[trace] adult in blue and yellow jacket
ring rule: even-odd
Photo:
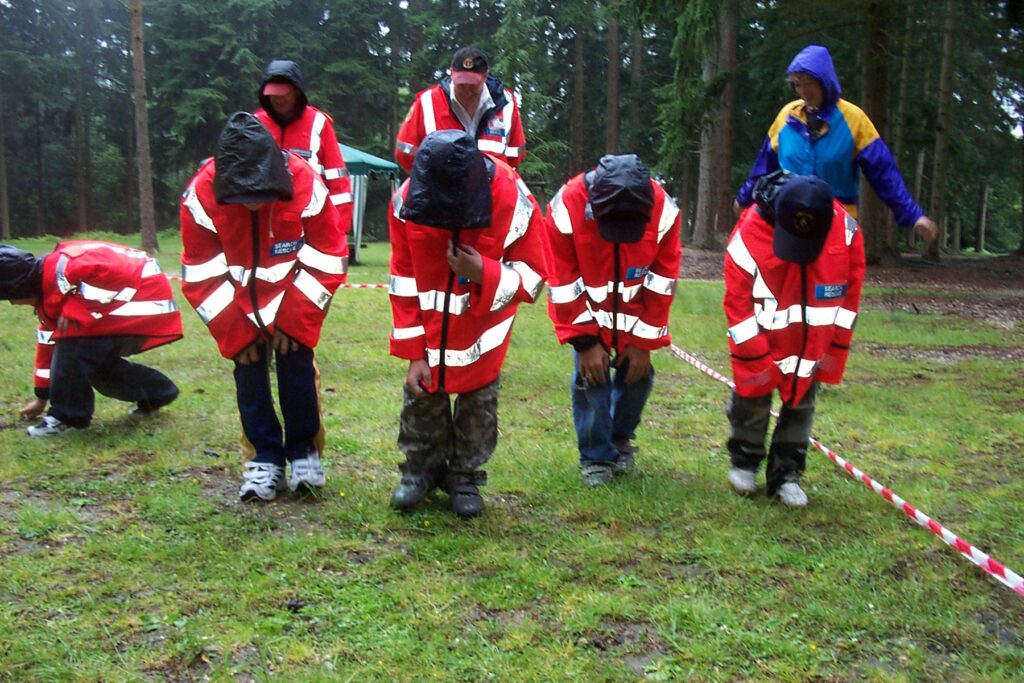
[[[898,225],[912,228],[919,237],[930,241],[937,233],[937,227],[910,195],[889,149],[866,114],[857,106],[841,97],[842,91],[830,53],[825,46],[811,45],[800,51],[787,68],[787,79],[799,98],[784,106],[771,126],[748,179],[740,189],[737,198],[738,207],[747,207],[753,202],[752,191],[757,178],[781,168],[796,174],[818,176],[830,185],[835,196],[852,216],[857,217],[860,172],[863,171],[869,183],[894,214]]]

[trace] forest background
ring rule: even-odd
[[[888,142],[916,199],[942,227],[944,254],[965,250],[1005,252],[1024,249],[1024,138],[1024,2],[1020,0],[777,1],[731,0],[503,0],[145,0],[0,0],[0,222],[3,238],[100,230],[134,234],[143,225],[143,245],[156,249],[155,234],[145,240],[148,214],[159,229],[176,224],[177,198],[201,160],[212,154],[219,131],[230,112],[255,109],[262,70],[272,58],[292,58],[302,66],[311,103],[333,115],[339,141],[390,159],[395,134],[416,92],[440,79],[456,47],[475,44],[490,55],[492,72],[520,95],[528,142],[521,174],[543,201],[573,174],[591,166],[604,153],[636,152],[649,163],[680,203],[688,245],[719,249],[734,220],[730,206],[779,107],[795,97],[784,81],[785,66],[808,43],[827,44],[834,56],[845,97],[864,108]],[[862,213],[871,261],[888,260],[908,245],[872,192],[862,190]],[[148,127],[138,125],[133,95],[132,10],[143,14]],[[366,235],[385,239],[387,183],[371,183]],[[152,209],[148,175],[138,173],[142,150],[152,152]]]

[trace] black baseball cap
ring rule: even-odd
[[[830,231],[834,215],[832,190],[826,181],[814,176],[795,176],[787,181],[778,192],[775,202],[775,227],[773,241],[773,252],[782,260],[800,264],[812,263],[818,258]]]
[[[635,154],[605,155],[600,159],[596,168],[586,176],[590,203],[601,237],[607,241],[617,243],[635,243],[641,239],[653,212],[654,192],[648,168]]]

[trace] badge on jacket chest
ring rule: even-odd
[[[270,245],[270,257],[276,257],[291,254],[296,252],[303,246],[303,239],[275,242]]]
[[[845,297],[848,285],[844,284],[819,284],[815,286],[815,298],[819,300],[840,299]]]

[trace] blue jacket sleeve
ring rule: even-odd
[[[747,180],[738,191],[736,200],[741,207],[747,207],[753,203],[752,191],[755,183],[761,176],[779,169],[778,155],[772,145],[770,136],[766,136],[758,156],[753,165]]]
[[[894,214],[897,224],[902,227],[911,227],[925,213],[911,196],[905,184],[898,168],[885,142],[879,137],[863,148],[857,156],[856,161],[875,192]]]

